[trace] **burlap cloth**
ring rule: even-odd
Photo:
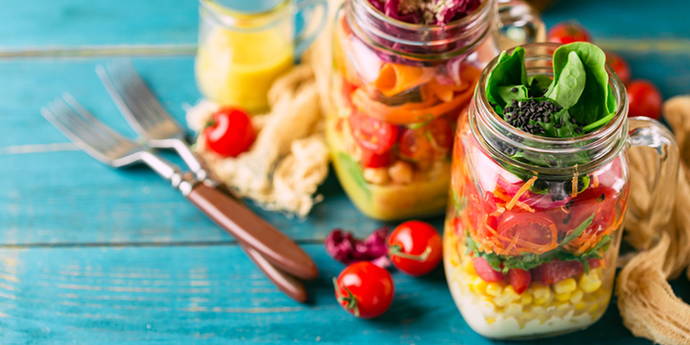
[[[690,184],[688,167],[690,167],[690,96],[672,98],[664,104],[665,117],[673,129],[680,149],[681,165],[678,174],[677,185],[667,197],[676,199],[672,206],[660,208],[652,202],[650,192],[657,183],[668,185],[668,181],[657,181],[655,178],[658,166],[655,152],[650,149],[640,148],[632,148],[628,154],[631,171],[631,194],[628,214],[625,221],[625,240],[637,249],[636,253],[623,257],[621,261],[625,263],[617,279],[616,291],[619,309],[625,325],[634,335],[647,338],[661,344],[690,344],[690,306],[676,296],[667,280],[678,277],[684,270],[690,279],[688,267],[690,263]],[[661,224],[652,220],[670,214],[671,219]]]

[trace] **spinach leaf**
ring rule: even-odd
[[[541,74],[537,74],[539,75],[530,76],[528,81],[529,93],[529,97],[543,97],[545,93],[548,89],[552,83],[552,79],[547,75]]]
[[[584,90],[586,79],[585,69],[581,61],[576,52],[572,51],[568,55],[567,62],[547,91],[543,96],[553,100],[565,109],[569,109],[577,103]]]
[[[506,104],[510,104],[514,101],[520,100],[528,98],[528,90],[526,86],[522,85],[513,85],[511,86],[502,86],[498,87],[498,93],[501,98]]]
[[[616,114],[614,113],[609,113],[609,114],[605,116],[594,122],[587,125],[582,128],[585,132],[589,132],[602,126],[609,122]]]
[[[501,96],[499,91],[499,87],[504,86],[525,85],[527,81],[526,69],[524,63],[525,51],[523,47],[516,47],[510,55],[504,51],[500,55],[497,63],[488,76],[486,88],[486,92],[489,103],[493,105],[497,112],[505,107],[506,103]]]
[[[590,226],[594,218],[594,215],[592,215],[589,217],[573,230],[568,234],[566,236],[559,245],[559,247],[562,247],[568,244],[569,242],[578,237],[584,232],[584,230]]]
[[[544,129],[544,135],[550,137],[564,138],[577,136],[580,132],[579,126],[573,122],[567,109],[562,109],[562,110],[551,115],[549,122],[541,122],[537,123]]]
[[[608,80],[608,75],[606,71],[606,58],[604,52],[599,48],[591,43],[583,42],[576,42],[558,47],[553,55],[554,80],[558,80],[566,67],[571,52],[575,52],[583,64],[585,72],[586,78],[584,89],[576,104],[568,109],[570,114],[576,122],[582,125],[587,125],[594,122],[610,113],[609,108],[613,107],[614,103],[608,100],[610,94]]]

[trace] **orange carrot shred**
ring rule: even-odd
[[[506,205],[506,209],[511,210],[516,204],[521,196],[530,189],[537,179],[537,176],[533,176],[533,177],[523,184],[513,197]]]

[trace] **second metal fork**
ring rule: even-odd
[[[41,110],[42,115],[52,123],[81,148],[100,161],[117,168],[137,163],[145,163],[181,191],[183,195],[224,229],[232,234],[260,267],[282,290],[298,301],[306,301],[306,292],[301,284],[293,278],[276,269],[273,265],[278,265],[286,271],[299,277],[312,278],[317,274],[316,267],[307,254],[290,239],[235,200],[214,188],[198,181],[189,174],[184,174],[173,164],[148,151],[146,147],[127,139],[115,132],[95,118],[69,95],[65,94],[62,100],[56,100]]]

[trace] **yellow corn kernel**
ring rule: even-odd
[[[490,282],[492,283],[488,283],[485,290],[488,295],[496,297],[497,296],[501,295],[502,291],[503,290],[501,285],[495,282]]]
[[[487,323],[487,324],[491,325],[492,324],[496,321],[496,319],[492,317],[486,317],[485,319]]]
[[[575,303],[574,306],[577,311],[582,311],[586,309],[587,305],[585,302],[577,302],[579,303]]]
[[[570,302],[573,304],[576,304],[582,301],[584,294],[582,291],[582,290],[577,289],[579,290],[574,291],[571,296],[570,298]]]
[[[571,292],[568,292],[564,293],[559,293],[555,294],[555,297],[557,301],[564,302],[569,301],[571,297],[572,293]]]
[[[532,303],[533,299],[532,295],[528,292],[526,291],[521,295],[520,299],[520,303],[523,305],[528,305]]]
[[[471,276],[477,276],[474,266],[471,260],[467,259],[465,260],[463,260],[463,268],[464,272]]]
[[[507,296],[503,294],[500,295],[495,297],[494,296],[493,302],[497,305],[495,306],[504,307],[508,305],[511,304],[512,300]]]
[[[532,294],[534,298],[534,303],[540,305],[546,304],[550,302],[552,298],[552,294],[550,288],[547,286],[542,285],[538,284],[534,284],[536,285],[533,288]]]
[[[505,313],[512,315],[516,315],[516,316],[521,314],[523,309],[521,304],[509,304],[509,305],[505,307]]]
[[[517,300],[520,299],[520,295],[514,290],[512,286],[509,285],[504,288],[503,291],[502,295],[506,297],[506,299],[507,299],[512,302]]]
[[[579,284],[582,290],[587,293],[591,293],[597,290],[601,287],[602,283],[598,275],[593,270],[588,273],[581,276]]]
[[[553,289],[556,294],[563,294],[573,292],[577,287],[577,282],[572,278],[567,278],[569,279],[562,280],[558,282],[553,285]]]
[[[478,277],[474,277],[472,281],[470,286],[473,291],[478,294],[485,294],[486,292],[487,283],[484,280],[477,276]]]

